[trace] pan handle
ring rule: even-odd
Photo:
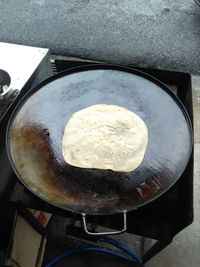
[[[87,229],[86,214],[84,213],[82,213],[82,218],[83,226],[85,233],[87,233],[89,235],[98,236],[111,235],[115,235],[120,234],[126,231],[127,229],[127,217],[126,215],[127,211],[123,211],[123,229],[118,231],[98,232],[91,232]]]

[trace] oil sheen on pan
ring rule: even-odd
[[[35,194],[50,203],[57,206],[77,213],[98,214],[111,214],[139,207],[162,194],[177,181],[184,170],[189,159],[192,144],[191,135],[191,127],[188,121],[187,115],[181,105],[172,94],[164,86],[146,79],[146,75],[133,71],[124,71],[127,69],[100,66],[96,67],[91,66],[57,75],[44,84],[36,88],[25,97],[13,116],[10,125],[8,137],[8,148],[13,166],[21,181]],[[125,108],[133,112],[143,120],[148,130],[148,143],[143,160],[137,168],[128,172],[76,167],[66,163],[62,154],[62,140],[66,123],[73,114],[82,109],[98,104],[115,105]]]

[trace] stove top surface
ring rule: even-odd
[[[0,69],[1,69],[7,72],[10,77],[11,80],[9,86],[10,87],[16,90],[21,90],[27,81],[38,66],[42,60],[47,54],[49,50],[48,49],[19,45],[0,42]]]
[[[24,46],[20,45],[5,43],[0,42],[0,119],[5,112],[7,108],[14,100],[21,90],[32,77],[38,67],[44,59],[44,58],[48,56],[49,50],[41,48]]]

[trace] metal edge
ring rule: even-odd
[[[196,4],[200,7],[200,3],[199,0],[194,0]]]
[[[162,194],[158,194],[154,197],[144,202],[137,205],[131,209],[127,209],[127,212],[136,209],[149,203],[155,200],[168,191],[180,178],[187,167],[190,158],[193,150],[194,140],[193,134],[192,125],[190,118],[186,109],[178,97],[175,96],[168,86],[163,83],[150,75],[138,70],[131,68],[122,66],[107,64],[95,64],[93,65],[86,65],[72,68],[63,71],[55,75],[50,77],[43,81],[39,84],[34,87],[24,95],[14,109],[11,115],[7,125],[6,134],[6,149],[9,161],[16,175],[24,186],[32,193],[46,202],[58,208],[60,208],[70,212],[80,214],[80,215],[85,212],[75,212],[72,210],[66,208],[61,205],[52,203],[29,188],[21,178],[20,174],[16,171],[15,165],[13,161],[10,149],[10,129],[12,125],[12,121],[13,121],[17,112],[21,107],[24,103],[26,99],[47,84],[56,80],[66,75],[73,74],[77,72],[84,71],[99,69],[108,69],[122,71],[141,76],[156,84],[164,90],[175,100],[182,110],[189,127],[190,128],[191,144],[190,153],[189,151],[187,163],[180,175]],[[124,211],[120,211],[118,212],[112,212],[108,214],[102,213],[104,214],[94,213],[87,213],[87,215],[111,215],[118,214]]]

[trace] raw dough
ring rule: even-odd
[[[143,160],[148,142],[148,131],[145,123],[138,115],[120,106],[103,104],[96,104],[98,105],[91,106],[74,113],[68,121],[65,128],[62,143],[62,153],[65,161],[70,165],[83,168],[108,169],[115,171],[128,172],[135,170],[140,165]]]

